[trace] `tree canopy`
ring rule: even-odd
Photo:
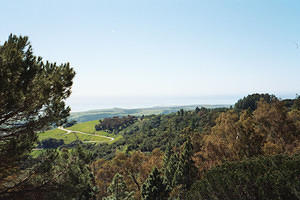
[[[250,109],[252,111],[254,111],[257,107],[257,103],[262,99],[268,103],[270,103],[275,100],[277,99],[275,95],[271,95],[267,93],[263,94],[260,94],[256,93],[247,96],[242,99],[241,99],[237,101],[239,102],[235,103],[234,108],[239,110],[243,110]]]
[[[211,200],[209,199],[222,200],[230,200],[234,199],[245,200],[258,200],[263,199],[267,200],[282,199],[300,199],[299,193],[300,187],[299,172],[300,174],[300,159],[299,154],[291,156],[284,155],[266,156],[260,156],[255,158],[232,162],[227,162],[220,166],[210,169],[202,178],[193,185],[188,195],[188,199]]]
[[[5,178],[15,174],[19,167],[19,162],[33,147],[37,139],[37,133],[48,128],[52,125],[61,125],[69,114],[70,108],[65,106],[65,100],[71,93],[71,88],[75,74],[74,70],[70,67],[69,63],[59,65],[45,61],[40,57],[34,55],[32,47],[27,37],[10,35],[7,41],[0,45],[0,185],[2,190],[4,186]]]

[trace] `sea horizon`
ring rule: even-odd
[[[67,105],[71,107],[71,112],[81,112],[93,110],[111,109],[115,108],[130,109],[144,108],[161,107],[185,106],[194,105],[233,105],[240,99],[248,94],[242,94],[240,95],[216,95],[194,96],[107,96],[103,97],[99,96],[77,96],[75,95],[70,97],[67,102]],[[296,94],[275,94],[278,98],[282,99],[286,99],[295,98]]]

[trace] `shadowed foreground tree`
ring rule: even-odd
[[[9,184],[14,186],[5,192],[0,194],[0,199],[29,200],[33,200],[70,199],[79,199],[83,200],[94,199],[96,198],[97,188],[95,185],[94,177],[89,166],[91,159],[88,159],[92,156],[80,146],[78,146],[73,149],[47,150],[44,152],[37,158],[35,163],[28,165],[32,170],[23,170],[22,173],[17,176],[11,178]],[[19,185],[18,183],[20,179],[24,180]]]
[[[39,194],[37,199],[43,199],[47,200],[54,199],[79,199],[81,200],[96,199],[97,187],[95,187],[95,180],[90,168],[91,159],[91,154],[79,145],[72,149],[63,149],[59,151],[55,150],[49,151],[41,155],[38,160],[43,162],[44,168],[39,167],[37,173],[24,184],[28,189],[24,191],[22,186],[20,190],[16,187],[16,191],[22,191],[17,193],[19,195],[12,194],[14,198],[12,199],[26,199],[31,200]],[[46,158],[53,154],[53,160],[51,162]]]
[[[70,67],[69,63],[58,65],[55,63],[44,62],[41,57],[34,56],[32,49],[27,37],[10,35],[7,41],[0,45],[0,195],[13,189],[16,185],[20,186],[28,177],[23,172],[21,177],[19,176],[20,172],[25,170],[20,168],[20,163],[31,150],[37,139],[37,133],[46,129],[53,124],[61,125],[69,114],[70,108],[65,106],[65,100],[71,93],[72,80],[75,74],[74,70]],[[7,181],[11,176],[18,177],[19,182],[8,184]]]

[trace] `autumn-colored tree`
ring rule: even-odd
[[[126,155],[125,153],[117,153],[115,157],[112,160],[108,161],[101,159],[93,163],[93,169],[96,175],[96,181],[99,188],[99,195],[98,193],[99,199],[103,197],[108,196],[107,190],[115,174],[118,173],[122,175],[126,184],[128,191],[134,191],[134,195],[135,199],[139,199],[141,194],[140,195],[140,190],[142,185],[147,178],[153,167],[153,166],[157,166],[158,168],[162,168],[162,153],[158,149],[154,149],[151,155],[147,155],[139,151],[134,152],[130,155]]]
[[[257,103],[257,108],[253,113],[246,109],[240,113],[238,113],[232,110],[222,113],[216,121],[216,125],[212,128],[211,132],[203,137],[203,145],[200,151],[196,153],[197,158],[197,164],[200,168],[200,170],[214,166],[221,163],[226,160],[239,160],[250,157],[261,155],[269,155],[283,153],[293,153],[298,151],[300,138],[299,137],[300,126],[299,125],[300,112],[296,110],[289,111],[280,100],[273,100],[270,104],[262,100]]]
[[[294,113],[294,115],[289,115],[288,109],[284,105],[281,101],[276,101],[271,104],[267,104],[261,100],[258,105],[258,109],[254,113],[254,119],[256,124],[255,128],[255,132],[264,136],[262,147],[262,150],[264,154],[292,153],[297,148],[297,144],[299,140],[299,135],[300,131],[297,127],[297,115],[298,113]]]
[[[115,174],[121,171],[120,166],[118,166],[112,163],[112,160],[108,160],[100,159],[92,163],[92,169],[95,175],[96,183],[99,189],[97,196],[98,199],[102,199],[104,197],[108,196],[109,194],[107,193],[109,185],[110,185]],[[127,159],[125,154],[117,154],[118,157],[113,159],[117,159],[121,160],[118,162],[123,162]],[[125,179],[125,182],[128,188],[128,184]]]
[[[236,144],[237,133],[235,124],[238,120],[238,114],[231,110],[220,114],[216,121],[216,125],[212,128],[211,132],[203,136],[203,143],[200,151],[195,154],[197,162],[197,166],[202,170],[202,168],[209,168],[214,165],[219,164],[226,158],[231,158],[238,159],[238,152],[232,151],[232,147]]]

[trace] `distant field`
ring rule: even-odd
[[[79,131],[86,133],[97,135],[99,136],[95,136],[78,133],[74,133],[74,132],[68,134],[67,135],[65,131],[58,129],[53,129],[39,134],[39,139],[40,141],[48,138],[63,139],[66,145],[78,139],[84,142],[92,142],[90,141],[98,142],[102,142],[111,143],[121,138],[123,136],[120,136],[116,137],[115,135],[107,133],[103,131],[97,131],[95,130],[95,126],[98,122],[98,120],[93,120],[95,121],[91,121],[80,123],[79,123],[71,127],[67,128],[68,130]],[[112,141],[110,139],[102,137],[97,137],[100,136],[106,136],[111,137],[116,139]]]

